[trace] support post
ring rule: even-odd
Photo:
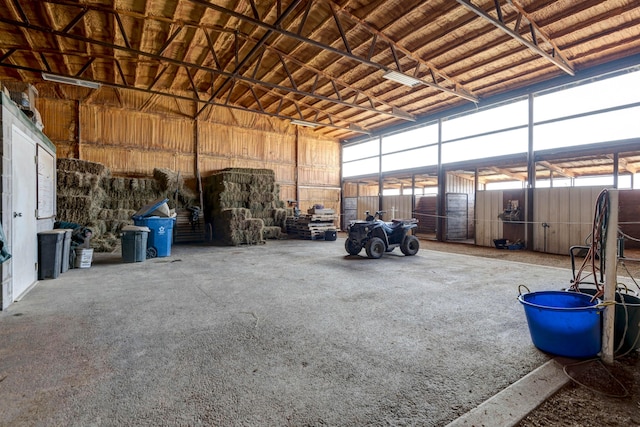
[[[618,190],[608,190],[609,204],[609,211],[607,229],[605,253],[605,273],[604,302],[615,302],[615,295],[617,283],[617,240],[618,218]],[[606,305],[603,314],[602,349],[601,356],[604,363],[609,365],[613,364],[615,351],[614,344],[615,304]]]

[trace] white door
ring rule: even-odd
[[[36,146],[34,141],[18,129],[13,126],[12,131],[12,229],[11,237],[12,245],[10,249],[12,256],[12,268],[13,300],[18,300],[37,279],[37,241],[36,204]]]

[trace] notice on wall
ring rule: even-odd
[[[55,216],[55,174],[56,172],[54,156],[41,146],[37,146],[37,206],[38,218],[49,218]]]

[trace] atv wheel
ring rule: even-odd
[[[400,247],[401,251],[406,256],[411,256],[416,254],[419,250],[419,241],[417,237],[413,235],[407,235],[404,239]]]
[[[370,258],[377,259],[381,257],[385,251],[385,245],[383,240],[377,237],[372,237],[367,243],[365,247],[367,255]]]
[[[348,239],[345,242],[345,249],[349,255],[356,255],[360,252],[362,248],[359,244],[354,242],[350,239],[346,238]]]

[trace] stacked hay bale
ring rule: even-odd
[[[118,234],[124,226],[133,224],[132,216],[140,208],[157,199],[163,197],[170,199],[169,205],[173,208],[191,206],[196,197],[193,192],[184,185],[184,180],[180,178],[179,174],[167,169],[154,169],[154,178],[112,177],[109,169],[102,164],[74,159],[57,159],[57,212],[56,219],[60,221],[76,223],[91,229],[93,233],[90,245],[98,252],[109,252],[114,250],[119,242]]]
[[[102,210],[99,216],[101,231],[106,234],[115,236],[124,226],[133,224],[132,217],[138,209],[152,201],[162,197],[163,193],[160,189],[158,182],[152,178],[105,177],[102,182],[103,187],[108,197]]]
[[[104,205],[107,201],[108,195],[102,187],[102,182],[111,172],[102,164],[74,159],[57,159],[57,210],[56,219],[60,221],[76,223],[92,229],[96,244],[100,243],[100,238],[104,232],[104,223],[99,218]]]
[[[181,207],[199,206],[200,202],[196,202],[197,195],[192,190],[185,186],[184,177],[179,173],[166,168],[155,168],[153,172],[153,177],[157,182],[161,191],[162,191],[169,200],[168,204],[170,208],[175,209]]]
[[[279,200],[279,187],[275,182],[275,175],[273,171],[267,169],[227,168],[209,177],[204,180],[205,206],[205,213],[207,221],[213,225],[214,237],[229,245],[250,244],[263,243],[265,238],[280,238],[285,224],[286,212],[283,201]]]

